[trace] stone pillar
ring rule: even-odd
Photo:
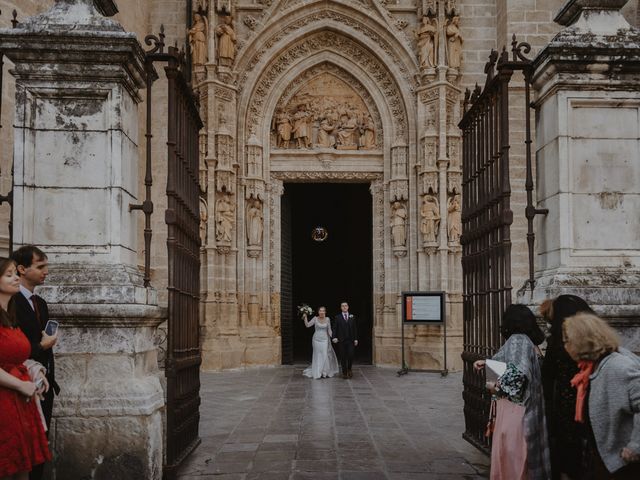
[[[565,4],[554,20],[565,27],[535,59],[533,79],[536,97],[537,194],[538,207],[549,209],[549,215],[538,219],[536,284],[533,291],[520,291],[520,301],[537,304],[546,298],[570,292],[583,297],[623,332],[640,326],[640,230],[638,220],[640,208],[640,134],[640,31],[630,26],[619,12],[628,0],[571,0]],[[640,345],[629,345],[637,351]]]
[[[156,305],[155,290],[143,287],[136,248],[138,213],[129,211],[129,205],[138,203],[138,90],[143,87],[144,53],[135,36],[101,14],[115,14],[115,6],[112,1],[58,0],[49,11],[22,21],[17,28],[0,30],[0,48],[15,64],[12,74],[16,78],[14,224],[15,246],[34,243],[48,252],[52,271],[40,293],[49,301],[51,316],[61,323],[61,335],[56,351],[58,381],[62,390],[54,405],[54,420],[50,437],[55,453],[54,478],[161,478],[162,465],[162,415],[164,397],[159,378],[153,335],[163,316]]]

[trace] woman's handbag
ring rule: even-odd
[[[485,434],[487,438],[491,437],[494,431],[495,426],[496,414],[497,403],[495,399],[492,399],[491,402],[488,422],[486,427]]]

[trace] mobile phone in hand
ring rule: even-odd
[[[36,387],[36,390],[40,390],[43,386],[44,384],[44,380],[41,376],[35,383]]]
[[[45,333],[50,336],[52,336],[56,334],[59,325],[57,321],[51,320],[49,320],[46,325],[45,328]]]

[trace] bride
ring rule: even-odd
[[[329,318],[326,317],[326,308],[321,306],[318,310],[318,316],[314,317],[308,322],[307,315],[303,314],[303,319],[307,328],[315,325],[315,330],[312,341],[313,348],[312,365],[303,371],[303,375],[315,379],[335,376],[339,371],[337,359],[334,351],[331,345],[332,332]]]

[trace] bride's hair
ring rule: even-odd
[[[324,306],[319,306],[318,309],[318,314],[322,308],[323,310],[324,308],[326,314],[326,307]]]

